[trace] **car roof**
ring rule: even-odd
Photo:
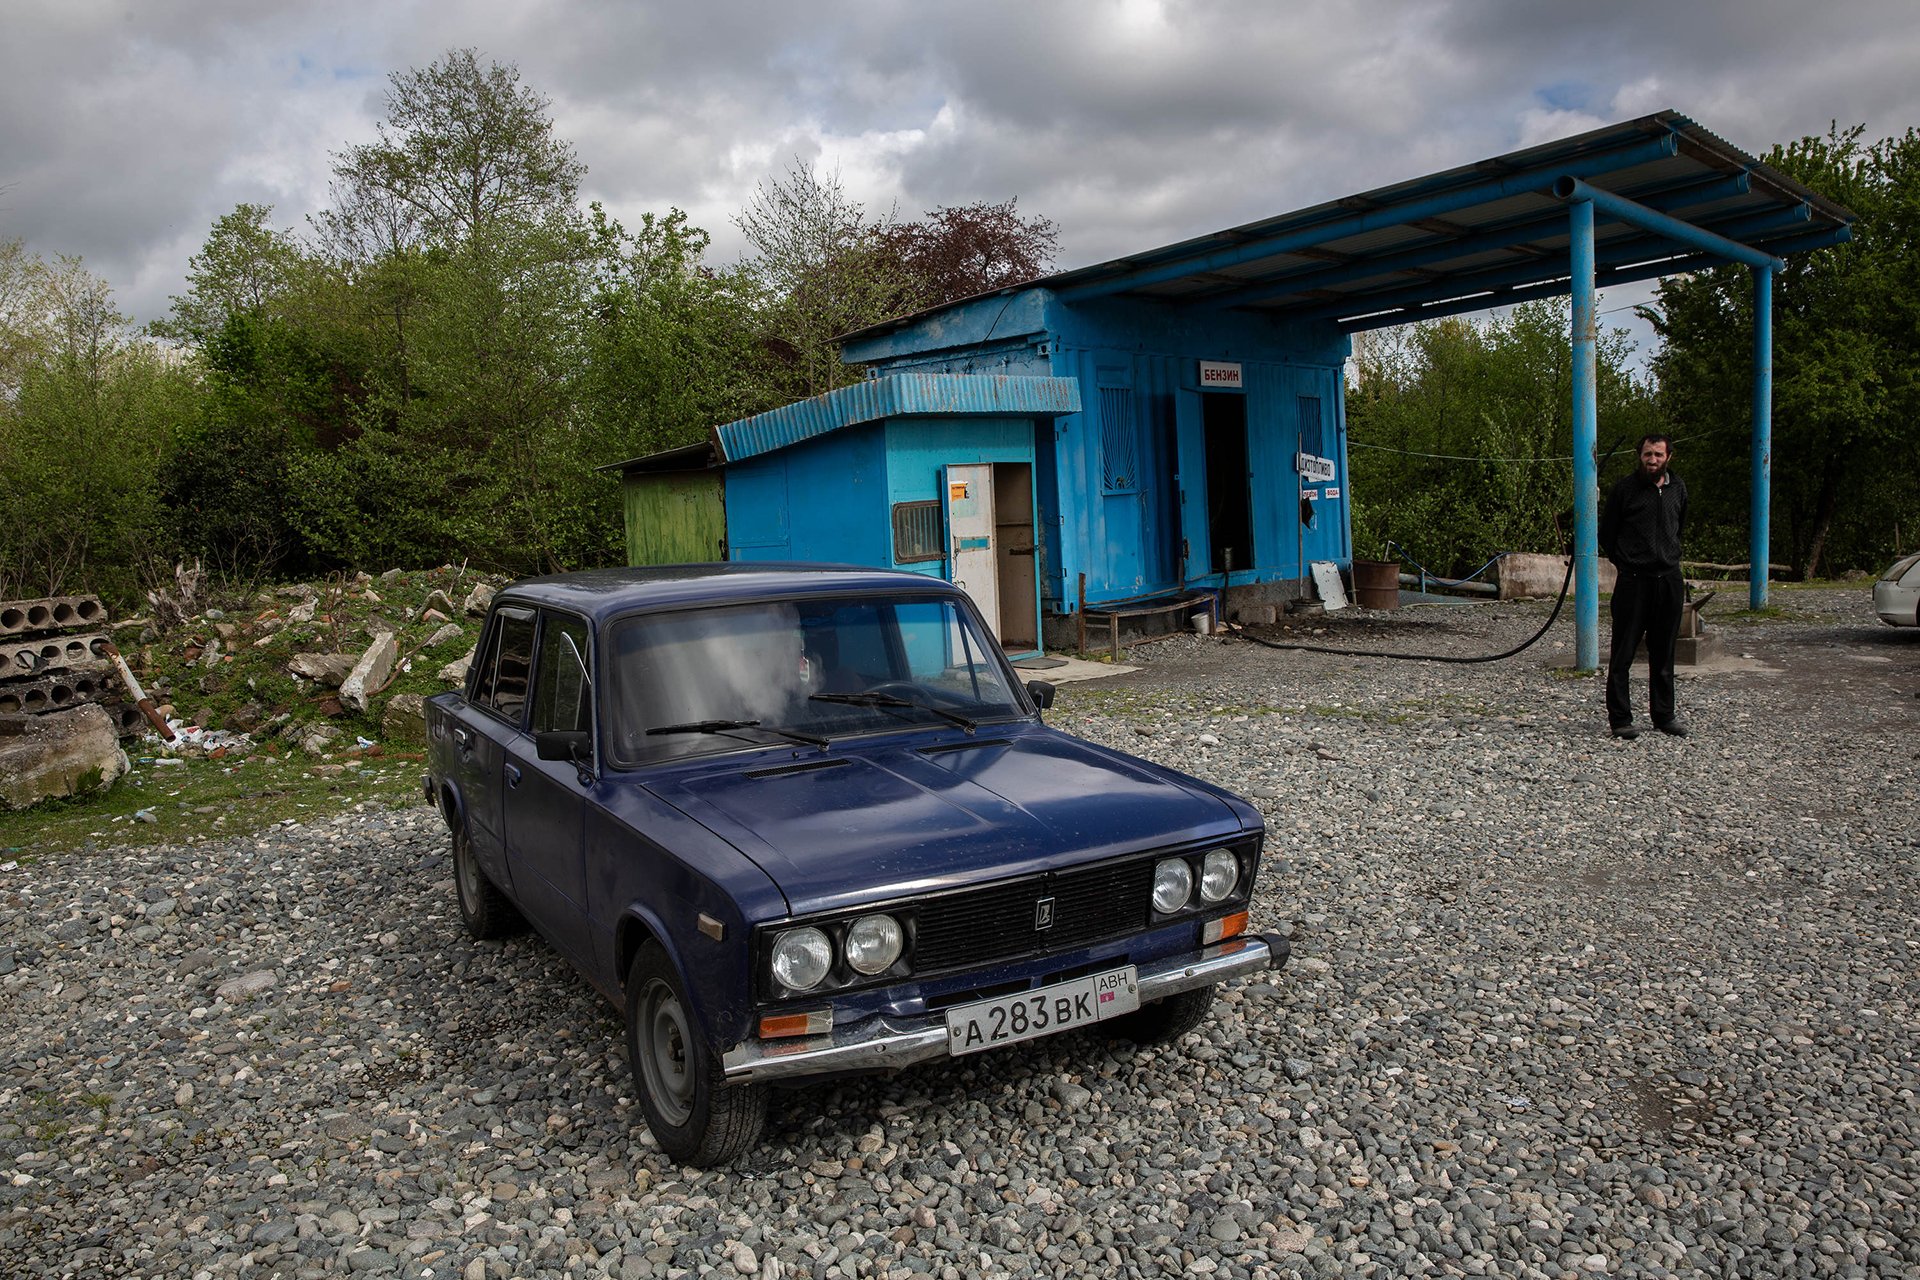
[[[963,592],[943,580],[919,573],[852,565],[803,562],[745,561],[737,562],[597,569],[517,580],[499,590],[499,602],[543,605],[584,615],[596,625],[612,617],[639,609],[754,600],[758,598],[911,590],[930,594],[959,595]]]

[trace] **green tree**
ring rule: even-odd
[[[1571,355],[1567,302],[1525,303],[1500,320],[1446,319],[1358,336],[1347,404],[1355,552],[1364,556],[1385,556],[1389,539],[1437,573],[1467,573],[1501,550],[1564,551],[1571,531]],[[1655,420],[1652,387],[1631,373],[1632,343],[1623,330],[1603,330],[1598,348],[1599,446],[1652,429]]]
[[[166,536],[157,477],[177,428],[191,407],[192,378],[158,348],[132,334],[107,285],[86,271],[78,259],[63,257],[53,264],[34,264],[34,284],[16,308],[20,326],[37,334],[31,356],[19,370],[17,390],[0,410],[0,528],[0,598],[92,589],[123,603],[135,599],[140,572]]]
[[[735,219],[752,254],[741,266],[741,280],[757,294],[756,308],[775,375],[775,390],[788,399],[808,397],[860,380],[861,369],[841,363],[833,338],[918,305],[916,282],[899,253],[888,248],[896,224],[891,216],[875,219],[846,194],[837,173],[823,173],[798,160],[782,178],[762,181],[751,204]]]
[[[1774,148],[1766,162],[1859,215],[1852,242],[1790,257],[1775,283],[1772,537],[1775,561],[1786,560],[1801,577],[1851,568],[1876,569],[1894,553],[1898,536],[1910,550],[1920,515],[1920,477],[1916,477],[1916,423],[1920,423],[1920,132],[1868,144],[1857,126]],[[1689,481],[1694,513],[1693,541],[1712,558],[1747,559],[1752,309],[1750,278],[1745,268],[1723,268],[1663,282],[1656,303],[1644,310],[1666,344],[1656,359],[1665,414],[1683,440],[1675,465]]]

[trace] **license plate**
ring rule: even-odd
[[[1137,968],[1130,966],[1029,991],[957,1006],[947,1011],[950,1054],[957,1056],[1070,1030],[1139,1009]]]

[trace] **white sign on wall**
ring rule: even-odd
[[[1243,389],[1242,368],[1240,363],[1217,362],[1201,360],[1199,364],[1199,382],[1201,390],[1214,389]]]
[[[1335,461],[1301,452],[1296,454],[1296,470],[1303,479],[1313,483],[1323,483],[1335,479],[1336,470]]]

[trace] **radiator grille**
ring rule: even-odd
[[[913,956],[915,970],[925,972],[1004,961],[1071,949],[1143,929],[1149,924],[1153,859],[1148,858],[1049,873],[929,900],[920,906]],[[1053,898],[1052,927],[1035,928],[1038,902]]]

